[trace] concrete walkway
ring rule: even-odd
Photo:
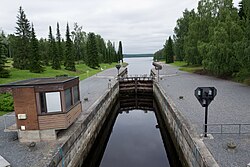
[[[59,133],[58,140],[49,142],[42,142],[36,143],[36,148],[29,148],[27,144],[23,143],[19,143],[17,139],[17,132],[12,132],[4,133],[4,123],[3,116],[0,116],[0,155],[10,163],[12,167],[32,167],[37,166],[35,167],[43,166],[53,157],[54,153],[58,151],[62,143],[64,143],[74,131],[76,126],[77,126],[77,122],[73,124],[70,128]],[[94,104],[96,100],[102,96],[104,92],[108,89],[108,83],[114,84],[116,82],[117,72],[117,68],[111,68],[113,69],[108,69],[95,75],[80,82],[80,97],[82,101],[83,109],[80,119],[84,119],[88,113],[88,109]],[[88,101],[84,101],[84,98],[88,98]],[[123,68],[119,70],[121,72],[125,69]],[[0,157],[0,167],[2,162]]]
[[[163,65],[163,68],[160,72],[160,84],[166,92],[173,100],[179,110],[183,115],[193,126],[198,134],[203,134],[204,114],[204,110],[194,95],[194,90],[198,87],[203,87],[212,86],[217,88],[217,95],[211,103],[209,107],[209,112],[208,123],[233,124],[250,124],[250,87],[242,84],[207,76],[203,76],[198,74],[193,74],[181,71],[176,67],[168,65]],[[249,162],[250,164],[250,134],[212,134],[213,139],[203,139],[206,145],[218,163],[222,167],[246,167]],[[237,127],[226,126],[223,130],[225,132],[238,132]],[[238,146],[234,149],[228,149],[227,144],[229,142],[234,142]],[[249,133],[250,133],[250,125],[242,128]],[[183,95],[183,99],[179,97]]]

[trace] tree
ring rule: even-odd
[[[69,26],[67,22],[66,33],[66,38],[65,53],[65,69],[71,71],[76,71],[75,65],[75,61],[73,53],[73,46],[70,34]]]
[[[164,57],[163,53],[164,49],[165,48],[163,48],[159,50],[154,53],[154,59],[153,57],[154,61],[166,60],[164,58]]]
[[[185,37],[187,34],[189,29],[189,25],[191,21],[190,22],[190,17],[193,13],[193,11],[191,11],[185,10],[183,13],[183,17],[178,19],[176,27],[174,29],[175,34],[174,38],[175,42],[175,47],[176,59],[180,61],[184,61],[183,60],[185,56],[184,45],[184,41]]]
[[[119,41],[118,51],[119,63],[121,60],[123,64],[123,54],[122,47],[122,43],[123,42]]]
[[[112,43],[109,39],[107,43],[107,48],[106,53],[108,62],[110,65],[113,61],[113,48]]]
[[[107,62],[106,51],[106,45],[104,40],[100,35],[96,35],[96,37],[95,35],[96,41],[98,53],[99,62]]]
[[[42,64],[46,66],[48,66],[50,61],[49,50],[49,44],[47,40],[48,39],[44,39],[42,37],[39,41],[39,53],[41,57]]]
[[[76,23],[74,23],[74,30],[71,32],[72,36],[73,43],[74,47],[74,53],[76,61],[84,60],[85,62],[86,50],[86,34],[83,30],[82,32],[82,26],[80,26]]]
[[[60,61],[57,48],[56,47],[55,39],[52,34],[52,30],[50,25],[49,27],[49,56],[51,60],[51,65],[53,70],[54,69],[56,70],[61,69],[60,65]]]
[[[31,50],[30,67],[30,72],[39,73],[43,72],[44,70],[43,66],[42,68],[41,58],[39,54],[39,44],[35,34],[34,28],[32,23],[31,38]]]
[[[98,56],[98,51],[96,41],[95,34],[91,32],[88,34],[87,45],[87,60],[86,64],[90,67],[92,68],[96,68],[99,67]]]
[[[246,16],[245,11],[243,5],[243,1],[240,1],[239,4],[239,12],[238,13],[241,20],[246,19]]]
[[[31,30],[29,20],[27,19],[23,9],[20,6],[19,10],[19,14],[17,16],[17,21],[16,34],[18,38],[17,39],[16,53],[13,58],[13,65],[15,68],[22,69],[28,69],[29,67],[30,50],[29,45],[31,33]]]
[[[115,49],[114,44],[111,44],[113,43],[109,40],[108,39],[107,46],[107,53],[108,61],[111,65],[112,62],[116,62],[117,64],[118,60],[118,55],[116,53]]]
[[[174,61],[174,57],[173,46],[173,42],[170,36],[169,38],[166,42],[165,46],[164,47],[164,55],[166,59],[166,63],[173,63]]]
[[[6,68],[5,64],[7,61],[6,57],[7,53],[8,47],[4,40],[5,38],[5,36],[3,32],[0,35],[0,78],[6,78],[10,77],[10,73],[9,70],[6,69],[5,66]]]
[[[57,27],[56,40],[57,52],[60,65],[64,57],[63,54],[63,49],[61,39],[60,29],[58,21],[57,23]]]

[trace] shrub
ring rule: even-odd
[[[2,93],[4,94],[0,94],[0,111],[2,111],[9,112],[14,110],[13,99],[12,95],[9,93]]]

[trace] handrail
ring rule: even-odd
[[[207,135],[208,133],[211,134],[250,134],[250,124],[245,123],[239,124],[231,123],[227,123],[223,124],[215,123],[216,124],[204,124],[203,127],[204,129],[206,125],[208,126],[208,130]],[[216,131],[211,131],[211,127],[215,127],[219,128],[219,132],[218,130]],[[225,132],[226,130],[227,128],[227,132]],[[229,131],[234,131],[232,132]],[[210,130],[209,128],[210,126]]]
[[[16,120],[15,119],[16,116],[14,115],[3,115],[4,129],[5,133],[6,132],[8,131],[10,127],[14,125]],[[6,118],[10,118],[11,120],[11,122],[6,120],[8,119]]]
[[[141,80],[153,80],[153,77],[152,76],[142,75],[141,76],[137,76],[123,77],[117,79],[120,81],[126,81]]]

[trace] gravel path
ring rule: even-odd
[[[217,88],[217,95],[210,105],[209,108],[208,124],[217,123],[244,124],[242,123],[250,124],[250,87],[242,84],[207,76],[203,76],[198,74],[193,74],[181,71],[176,67],[168,65],[163,65],[163,70],[160,71],[160,84],[166,92],[173,100],[178,108],[184,116],[195,128],[198,134],[203,133],[204,115],[204,110],[194,95],[194,90],[198,87],[208,87],[212,86]],[[217,135],[213,134],[214,139],[204,139],[205,143],[221,167],[245,167],[250,162],[250,126],[244,128],[249,134],[235,135],[229,134]],[[232,141],[238,146],[233,150],[227,149],[227,143]],[[238,128],[226,127],[227,132],[234,132]],[[178,98],[183,95],[183,99]]]

